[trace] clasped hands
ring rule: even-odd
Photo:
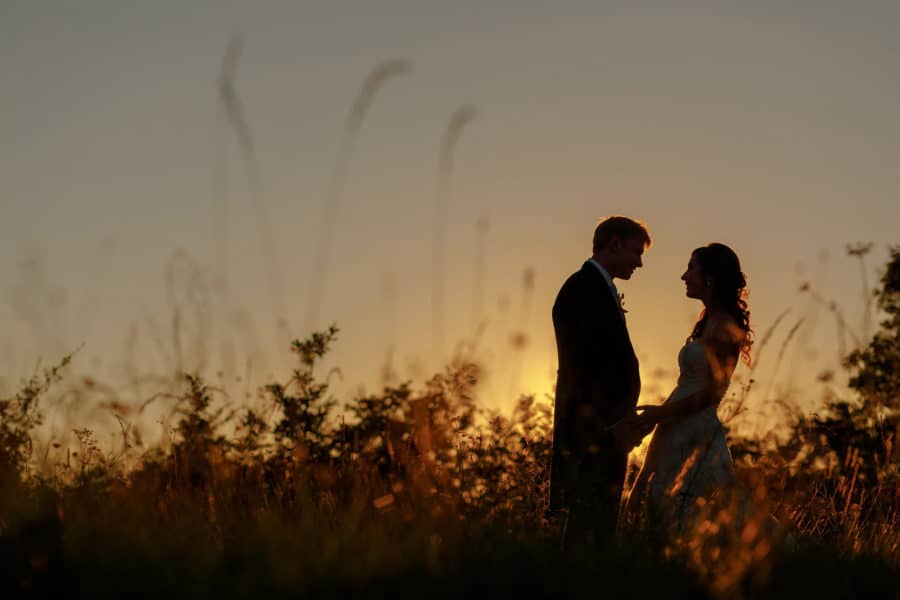
[[[638,405],[635,411],[642,411],[626,417],[613,424],[609,430],[617,447],[622,451],[627,452],[640,444],[642,439],[649,434],[662,418],[662,407],[657,405]]]

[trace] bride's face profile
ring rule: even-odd
[[[689,261],[686,271],[682,274],[681,279],[685,282],[686,290],[686,296],[690,298],[702,299],[706,291],[705,280],[699,263],[693,254]]]

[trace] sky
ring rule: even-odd
[[[73,368],[117,387],[130,372],[172,373],[175,367],[202,370],[236,398],[251,391],[249,381],[289,376],[289,341],[335,321],[342,331],[322,368],[340,368],[332,383],[340,394],[378,391],[386,362],[402,378],[421,380],[447,362],[453,348],[468,339],[485,371],[479,399],[487,406],[506,411],[521,392],[551,393],[556,365],[550,309],[560,284],[589,257],[592,230],[602,216],[621,213],[645,221],[654,240],[633,280],[620,283],[645,383],[643,401],[656,402],[674,381],[675,358],[699,310],[679,281],[693,248],[715,240],[734,247],[749,278],[751,317],[759,338],[788,310],[758,366],[759,389],[749,411],[765,420],[779,389],[817,390],[816,374],[836,366],[841,347],[831,313],[797,288],[807,280],[826,302],[834,301],[861,338],[862,287],[873,287],[900,228],[900,77],[900,5],[889,2],[699,3],[478,1],[281,2],[4,0],[0,8],[0,323],[0,382],[7,392],[35,368],[77,348]],[[216,86],[227,41],[234,34],[244,42],[234,81],[254,143],[256,168],[249,171]],[[348,112],[370,70],[388,60],[404,60],[410,68],[378,88],[353,142],[342,146]],[[339,163],[343,166],[318,323],[308,323],[315,266]],[[460,133],[442,197],[437,185],[440,143],[453,112],[471,104],[476,112]],[[435,241],[446,235],[442,301],[445,344],[435,350],[433,304]],[[858,240],[875,244],[863,272],[843,248]],[[438,196],[446,201],[445,229],[434,226]],[[781,360],[775,351],[803,317]],[[260,237],[260,206],[269,221]]]

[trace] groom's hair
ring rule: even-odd
[[[645,249],[650,247],[651,243],[651,239],[648,230],[644,224],[636,220],[623,216],[612,216],[604,219],[598,224],[594,232],[593,239],[593,250],[595,253],[601,250],[607,246],[614,237],[623,240],[639,239],[643,242]]]

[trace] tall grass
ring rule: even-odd
[[[636,523],[623,527],[618,548],[559,553],[560,522],[546,512],[552,407],[523,395],[509,417],[480,407],[475,392],[481,368],[462,356],[422,383],[403,382],[340,403],[330,392],[329,375],[318,373],[322,358],[338,340],[336,327],[292,343],[295,365],[288,376],[261,387],[262,409],[231,402],[198,375],[184,374],[175,393],[167,444],[145,446],[125,417],[120,420],[119,444],[105,451],[89,429],[77,428],[75,445],[43,444],[34,434],[41,419],[41,403],[66,374],[67,361],[26,382],[18,394],[1,402],[0,453],[4,486],[0,499],[0,544],[5,582],[21,592],[61,591],[77,586],[85,596],[135,585],[146,593],[240,596],[253,593],[372,594],[453,596],[471,590],[548,595],[598,593],[635,596],[772,597],[794,586],[817,565],[828,565],[809,585],[836,593],[894,593],[900,572],[900,497],[895,476],[871,485],[858,477],[859,463],[853,456],[827,469],[795,469],[776,452],[737,456],[742,484],[761,510],[744,519],[742,508],[720,501],[703,508],[695,526],[676,539],[666,539]],[[781,550],[762,524],[770,512],[778,515],[801,543],[798,551]]]
[[[222,67],[218,82],[219,94],[225,117],[235,134],[251,193],[258,239],[261,247],[265,272],[276,323],[280,331],[287,331],[283,287],[279,261],[267,205],[264,185],[256,149],[256,143],[250,123],[235,83],[235,74],[239,58],[243,48],[242,38],[233,34],[227,45]]]
[[[449,120],[440,142],[437,166],[432,248],[432,320],[433,354],[439,365],[445,360],[445,332],[444,285],[447,244],[447,232],[451,184],[455,161],[455,150],[464,129],[475,117],[475,108],[470,105],[463,105],[453,112]]]
[[[350,167],[362,126],[376,95],[390,80],[409,73],[412,68],[407,61],[396,59],[377,64],[366,78],[350,108],[345,122],[334,169],[332,174],[324,204],[324,215],[318,244],[313,265],[313,275],[309,289],[305,328],[310,330],[319,326],[321,305],[327,289],[327,283],[331,265],[331,248],[333,244],[339,211],[349,174]]]

